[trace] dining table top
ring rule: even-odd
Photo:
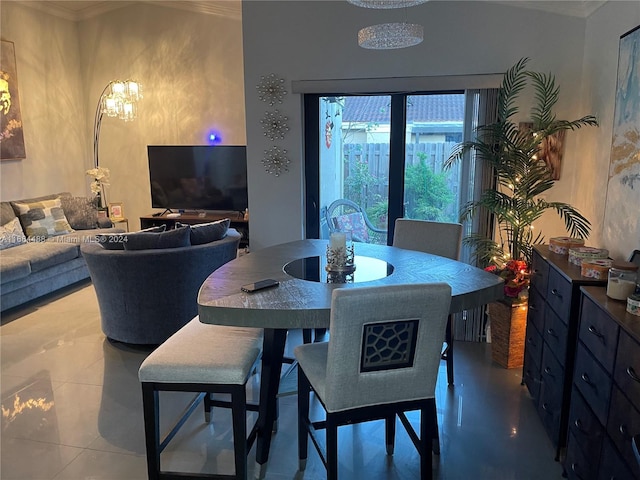
[[[345,283],[332,283],[327,280],[322,268],[315,268],[317,277],[313,280],[302,279],[298,272],[299,268],[291,268],[303,258],[323,265],[326,261],[327,240],[307,239],[272,246],[243,255],[218,268],[203,282],[198,295],[198,305],[200,320],[204,323],[235,326],[281,329],[304,328],[329,328],[332,291],[336,288],[355,288],[368,286],[444,282],[451,286],[452,291],[451,314],[478,307],[503,297],[503,280],[495,275],[465,263],[426,253],[391,246],[360,243],[355,243],[355,270],[352,281]],[[242,292],[241,286],[268,278],[280,281],[279,286],[251,293]]]

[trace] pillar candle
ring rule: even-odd
[[[336,232],[331,234],[330,239],[330,249],[335,250],[341,249],[344,251],[346,248],[346,235],[341,232]]]

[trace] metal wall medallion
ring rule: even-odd
[[[283,139],[289,128],[287,124],[288,118],[280,113],[277,109],[274,111],[267,111],[261,121],[265,136],[271,140],[275,140],[276,138]]]
[[[276,103],[282,103],[284,97],[287,93],[284,84],[285,81],[272,73],[261,77],[260,83],[256,86],[260,100],[266,102],[270,105],[274,105]]]
[[[266,171],[270,174],[277,176],[284,172],[288,172],[288,166],[290,162],[289,158],[287,156],[287,149],[281,149],[276,146],[274,146],[269,149],[264,151],[264,157],[262,161]]]

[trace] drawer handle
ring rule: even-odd
[[[545,401],[542,405],[542,409],[546,412],[547,412],[551,413],[550,412],[548,405]]]
[[[529,310],[531,311],[535,311],[537,310],[537,306],[536,308],[535,304],[529,304],[528,307]]]
[[[588,331],[597,337],[604,342],[604,335],[598,331],[594,325],[590,325],[588,328]]]
[[[556,376],[551,373],[552,372],[551,368],[547,366],[544,370],[544,373],[552,377],[554,377]]]
[[[583,373],[581,376],[581,379],[591,387],[595,389],[596,387],[596,386],[590,379],[587,373]]]
[[[557,297],[562,300],[563,297],[558,290],[554,288],[553,290],[552,288],[551,294]]]
[[[638,377],[633,368],[634,367],[629,366],[626,370],[627,375],[633,379],[635,381],[640,383],[640,377]]]
[[[619,431],[623,436],[627,438],[631,438],[632,437],[628,434],[628,430],[626,425],[622,424],[619,427]]]
[[[537,345],[534,341],[533,337],[528,337],[527,339],[527,343],[528,343],[534,347],[538,346]]]
[[[583,478],[577,471],[577,465],[576,463],[572,463],[571,465],[571,469],[578,479],[583,479]]]
[[[552,328],[548,328],[550,329],[547,329],[547,333],[552,336],[556,338],[558,338],[558,336]]]
[[[574,422],[575,427],[579,430],[584,433],[588,433],[587,432],[583,427],[582,422],[579,420],[581,419],[576,419]]]

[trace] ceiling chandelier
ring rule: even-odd
[[[361,48],[383,50],[404,48],[413,46],[422,42],[424,33],[421,25],[404,22],[396,22],[373,25],[360,29],[358,33],[358,43]],[[394,9],[412,7],[426,2],[429,0],[346,0],[352,4],[360,7],[376,9]]]
[[[360,7],[379,9],[385,9],[402,8],[415,6],[426,2],[429,0],[347,0],[348,2]]]
[[[384,23],[362,28],[358,33],[358,43],[360,47],[368,49],[375,49],[380,50],[405,48],[419,44],[423,41],[423,25],[404,23]]]

